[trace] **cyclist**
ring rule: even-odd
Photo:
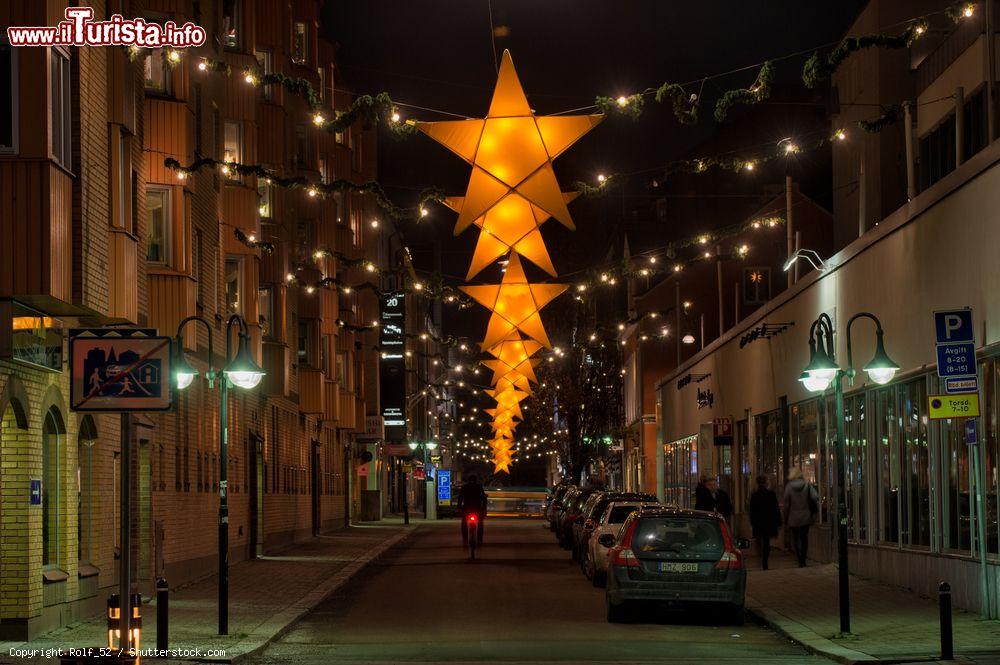
[[[487,507],[487,496],[483,487],[479,482],[476,475],[470,474],[459,493],[457,500],[457,506],[461,519],[461,528],[463,547],[468,547],[469,539],[467,520],[469,514],[476,514],[477,520],[476,545],[481,546],[483,542],[484,524]]]

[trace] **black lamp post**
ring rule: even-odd
[[[883,341],[883,331],[880,320],[872,313],[862,312],[853,316],[847,323],[847,369],[841,369],[836,363],[833,325],[829,315],[821,314],[813,323],[809,332],[810,361],[799,379],[807,389],[813,392],[824,392],[833,382],[835,387],[836,419],[836,434],[835,451],[837,471],[837,530],[840,630],[842,634],[850,634],[849,572],[848,561],[848,521],[846,499],[845,419],[844,412],[843,378],[847,377],[853,386],[854,375],[851,336],[851,328],[858,318],[868,318],[876,324],[876,352],[871,361],[863,368],[873,382],[886,385],[900,368],[886,354]]]
[[[265,373],[253,359],[249,351],[249,336],[245,320],[239,314],[232,314],[225,327],[226,337],[225,366],[221,372],[219,417],[220,421],[220,455],[218,549],[218,631],[220,635],[228,634],[228,607],[229,585],[228,544],[228,389],[230,383],[245,390],[252,389],[260,383]],[[180,322],[177,332],[177,356],[174,361],[174,377],[176,388],[183,389],[190,385],[199,372],[184,359],[182,332],[183,327],[190,321],[196,321],[204,325],[208,333],[208,370],[206,374],[210,389],[214,384],[214,380],[219,373],[212,369],[213,347],[213,331],[207,320],[199,316],[190,316]],[[234,323],[239,325],[237,354],[232,358],[232,330]]]

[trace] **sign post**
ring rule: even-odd
[[[979,389],[973,311],[967,307],[962,309],[934,311],[938,375],[945,383],[946,395],[929,395],[929,418],[934,419],[950,419],[965,418],[964,435],[966,444],[970,446],[971,469],[975,488],[975,504],[976,538],[980,560],[981,618],[990,617],[986,542],[983,461],[983,449],[978,445]]]
[[[126,653],[137,645],[132,645],[131,619],[133,614],[131,590],[131,555],[130,520],[131,514],[132,412],[165,411],[172,407],[170,380],[171,338],[156,335],[154,330],[121,328],[96,328],[70,330],[71,410],[79,412],[120,412],[121,471],[120,478],[119,635],[119,649]]]

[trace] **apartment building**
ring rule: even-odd
[[[378,298],[371,290],[313,286],[326,276],[354,285],[373,280],[372,266],[388,267],[385,227],[372,200],[352,194],[316,197],[229,169],[204,168],[184,178],[163,164],[170,157],[185,165],[203,157],[267,167],[285,176],[362,182],[375,179],[375,129],[357,124],[335,133],[315,127],[306,101],[278,84],[250,86],[243,71],[277,72],[310,81],[330,118],[353,103],[335,64],[335,45],[321,34],[320,0],[265,1],[110,0],[93,4],[96,21],[115,13],[157,21],[195,22],[209,33],[205,46],[173,54],[165,50],[133,53],[118,47],[13,47],[0,43],[0,85],[14,92],[0,116],[0,583],[0,638],[24,639],[101,610],[117,580],[120,428],[116,414],[77,414],[69,409],[67,331],[75,327],[133,325],[175,336],[201,376],[174,394],[170,412],[135,416],[128,443],[132,448],[132,567],[136,589],[147,595],[159,576],[176,585],[215,571],[220,469],[219,381],[210,387],[205,370],[225,366],[226,321],[235,314],[246,321],[252,355],[267,373],[257,389],[229,391],[229,458],[230,560],[241,560],[343,525],[359,510],[361,483],[355,473],[364,452],[381,461],[378,373]],[[67,3],[9,3],[0,8],[0,25],[55,25]],[[383,493],[377,476],[363,480],[365,489]],[[177,326],[189,316],[200,316],[207,323]],[[271,253],[242,236],[273,245]]]

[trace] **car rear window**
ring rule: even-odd
[[[628,515],[638,509],[639,504],[633,504],[629,505],[613,506],[607,521],[612,524],[620,524],[624,522]]]
[[[640,552],[668,552],[682,554],[715,555],[721,556],[724,550],[723,536],[717,520],[693,518],[645,518],[639,520],[633,535],[633,550]]]

